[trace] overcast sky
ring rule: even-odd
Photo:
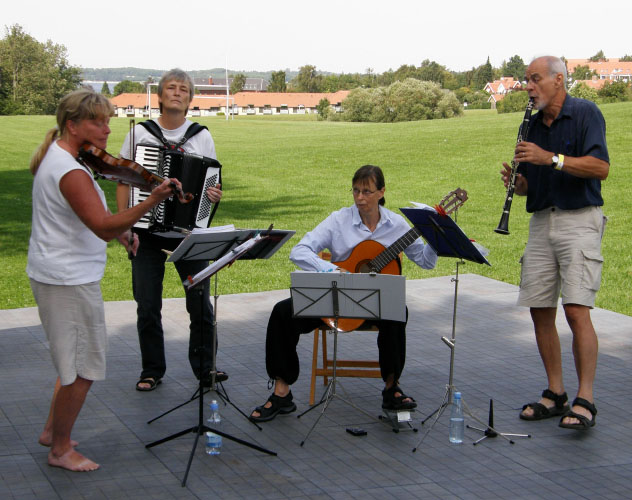
[[[406,64],[419,66],[424,59],[433,60],[453,71],[467,70],[485,63],[488,56],[494,68],[514,55],[519,55],[527,63],[535,56],[550,54],[572,58],[590,57],[600,50],[613,59],[632,53],[632,4],[629,0],[513,1],[486,3],[460,0],[447,1],[399,0],[383,1],[331,0],[309,1],[296,0],[170,1],[109,0],[44,2],[31,0],[10,0],[3,2],[0,17],[4,37],[6,27],[17,24],[41,43],[50,40],[67,48],[70,63],[77,66],[101,68],[126,66],[161,69],[177,67],[187,70],[207,69],[226,66],[233,71],[296,69],[310,63],[320,71],[364,73],[370,67],[376,74]]]

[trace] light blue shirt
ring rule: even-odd
[[[362,221],[357,207],[353,205],[336,211],[331,214],[313,230],[307,233],[291,251],[290,258],[297,266],[306,271],[321,271],[328,272],[335,268],[332,263],[346,260],[357,245],[366,240],[374,240],[387,247],[393,243],[411,228],[403,217],[379,205],[380,218],[375,231],[371,232]],[[435,267],[438,257],[433,249],[419,238],[404,250],[408,258],[424,269],[431,269]],[[317,253],[328,248],[332,255],[331,262],[319,258]]]

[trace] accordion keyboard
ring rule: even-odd
[[[135,161],[151,172],[157,174],[161,175],[159,171],[160,155],[160,151],[158,147],[144,144],[138,144],[136,148]],[[130,194],[130,206],[134,206],[144,201],[151,193],[132,186]],[[155,209],[146,213],[134,226],[138,228],[147,229],[150,227]],[[164,213],[164,202],[161,205]]]

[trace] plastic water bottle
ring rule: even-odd
[[[222,436],[210,431],[206,432],[206,453],[210,455],[218,455],[221,453],[222,441]],[[210,416],[207,421],[207,423],[210,428],[220,430],[221,420],[218,404],[216,400],[212,400],[210,404]]]
[[[455,392],[454,395],[453,404],[451,410],[449,430],[449,441],[454,444],[462,444],[464,435],[464,419],[461,395],[461,392]]]

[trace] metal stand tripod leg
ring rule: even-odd
[[[455,276],[452,280],[455,284],[453,306],[452,335],[451,339],[442,336],[442,341],[451,349],[450,361],[449,382],[446,388],[442,402],[438,408],[422,421],[422,425],[431,418],[435,416],[432,424],[423,435],[413,450],[414,453],[432,429],[439,418],[443,413],[452,403],[453,392],[457,392],[453,382],[454,376],[455,348],[456,340],[455,336],[456,328],[456,318],[458,291],[459,273],[459,265],[464,261],[457,261]],[[512,440],[508,438],[509,434],[498,433],[493,427],[493,421],[486,426],[488,434],[484,437],[492,437],[491,433],[503,437],[512,444],[515,444]],[[462,398],[464,413],[482,425],[486,424],[473,414],[466,403]],[[477,444],[480,440],[475,443]]]
[[[494,400],[490,399],[488,425],[484,428],[480,428],[468,425],[466,427],[483,433],[484,435],[473,443],[473,445],[477,445],[485,439],[500,436],[508,439],[511,444],[515,444],[515,442],[508,437],[522,437],[531,438],[530,434],[501,433],[492,428],[494,424],[493,409],[493,401]]]
[[[327,409],[331,401],[335,398],[337,398],[368,416],[374,418],[372,415],[355,405],[349,398],[341,384],[337,380],[337,375],[336,371],[337,367],[337,353],[338,331],[337,318],[335,318],[335,325],[333,330],[334,338],[334,344],[332,364],[332,377],[319,402],[313,405],[302,413],[297,416],[298,419],[317,407],[323,405],[321,412],[303,440],[301,441],[300,445],[303,446],[317,425]],[[345,394],[346,398],[341,396],[337,392],[337,386],[339,383]]]
[[[203,377],[200,376],[198,389],[199,393],[198,402],[198,424],[146,445],[147,450],[148,449],[182,436],[188,433],[196,433],[181,486],[185,487],[193,457],[200,437],[206,432],[212,432],[228,439],[270,455],[276,456],[277,453],[235,437],[222,431],[204,425],[203,415],[204,411],[204,396]],[[215,363],[216,353],[213,345],[212,354],[212,390],[215,390],[215,376],[216,370]],[[204,336],[200,337],[200,367],[204,367]],[[200,297],[201,304],[204,300],[204,289],[202,285],[196,288]]]
[[[211,370],[212,383],[209,389],[204,390],[204,394],[208,394],[208,392],[214,392],[217,396],[225,405],[228,403],[250,423],[254,425],[258,430],[262,431],[262,427],[251,420],[248,415],[238,407],[231,401],[225,388],[222,382],[217,382],[215,378],[217,373],[216,368],[216,350],[214,347],[212,350],[212,372]],[[204,389],[200,385],[188,400],[172,408],[153,418],[147,422],[149,424],[178,409],[194,401],[200,397],[200,391]],[[212,328],[213,326],[213,339],[217,339],[217,304],[219,296],[217,292],[218,286],[218,274],[215,275],[214,310]],[[218,383],[221,391],[217,387]]]
[[[455,388],[453,384],[454,372],[455,346],[456,340],[455,336],[456,330],[456,317],[458,293],[459,273],[459,267],[463,260],[456,261],[456,268],[455,277],[451,279],[455,283],[454,290],[451,339],[444,337],[440,338],[451,350],[450,358],[449,381],[440,406],[431,413],[427,418],[421,421],[422,425],[434,415],[435,418],[432,424],[423,435],[413,450],[414,453],[432,429],[439,418],[450,404],[452,404],[452,396]]]

